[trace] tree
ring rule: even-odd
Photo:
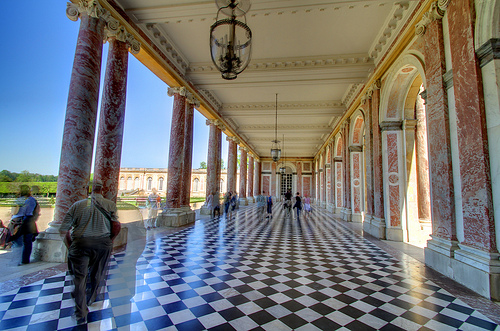
[[[224,170],[226,169],[224,162],[224,159],[221,158],[221,169]]]
[[[207,169],[207,165],[205,161],[201,161],[203,162],[200,162],[200,167],[198,168],[203,169]]]
[[[34,180],[35,175],[30,173],[26,170],[23,170],[17,177],[15,180],[17,182],[33,182]]]

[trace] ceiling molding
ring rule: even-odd
[[[166,32],[163,29],[160,25],[156,24],[146,24],[144,30],[155,44],[165,55],[170,60],[172,64],[176,66],[179,71],[184,75],[189,66],[189,62],[179,49],[173,42]]]
[[[201,1],[193,3],[187,3],[184,1],[169,1],[168,4],[157,6],[125,8],[125,12],[134,18],[138,23],[160,23],[171,24],[192,23],[208,21],[212,22],[216,20],[217,9],[212,1]],[[269,17],[286,15],[291,16],[298,13],[305,13],[313,15],[319,12],[330,11],[349,10],[382,6],[389,6],[393,4],[393,1],[385,0],[352,0],[343,2],[328,0],[312,0],[305,4],[301,1],[291,0],[280,0],[276,1],[253,1],[251,8],[246,17]]]
[[[315,56],[295,58],[279,58],[257,59],[252,59],[245,72],[253,71],[252,72],[275,70],[305,69],[312,68],[324,69],[327,68],[344,68],[348,70],[352,70],[352,67],[359,66],[366,67],[367,72],[370,68],[374,68],[374,60],[366,54],[345,54],[341,55],[321,56]],[[204,62],[200,63],[191,63],[187,69],[186,72],[190,74],[195,73],[219,73],[212,62]]]

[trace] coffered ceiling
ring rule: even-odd
[[[252,31],[252,59],[249,67],[234,80],[225,81],[210,60],[209,31],[216,18],[217,8],[214,0],[114,0],[114,6],[121,8],[131,22],[142,31],[183,78],[211,103],[207,111],[222,119],[228,128],[226,133],[239,136],[252,152],[263,159],[270,156],[271,143],[275,135],[275,98],[278,93],[278,138],[285,141],[283,152],[288,157],[313,157],[334,129],[352,101],[357,95],[416,5],[417,1],[363,0],[251,0],[251,6],[245,21]]]

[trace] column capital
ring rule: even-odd
[[[442,19],[448,6],[450,0],[440,0],[431,4],[429,11],[424,14],[422,18],[415,26],[415,34],[418,36],[423,36],[425,33],[427,25],[435,21],[435,20]]]
[[[192,93],[188,92],[187,91],[186,98],[186,102],[192,105],[196,108],[200,107],[200,102]]]
[[[240,142],[239,138],[238,138],[235,136],[227,136],[226,139],[228,141],[232,141],[237,144],[241,143]]]
[[[369,100],[372,99],[373,91],[373,85],[369,87],[365,93],[361,98],[361,104],[364,105],[368,99]]]
[[[168,95],[169,96],[171,97],[175,95],[176,94],[178,94],[182,96],[186,97],[188,92],[186,88],[184,87],[169,87],[167,91]]]
[[[83,0],[78,4],[67,2],[66,14],[69,19],[76,22],[82,13],[85,13],[89,16],[95,18],[101,18],[106,22],[104,39],[107,40],[111,38],[116,38],[116,40],[127,43],[131,53],[135,54],[139,53],[141,45],[139,41],[137,41],[133,35],[128,32],[124,26],[120,24],[119,20],[113,17],[109,11],[103,8],[97,0]]]
[[[247,152],[249,152],[249,149],[247,147],[243,146],[239,146],[240,150]]]

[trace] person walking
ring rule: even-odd
[[[296,218],[299,222],[300,218],[300,213],[302,209],[302,204],[300,194],[298,191],[296,194],[295,201],[293,208],[296,209]]]
[[[306,217],[307,218],[309,218],[311,211],[312,211],[310,197],[306,195],[305,194],[304,201],[304,209]]]
[[[59,231],[63,237],[69,230],[71,234],[71,241],[68,251],[68,268],[73,277],[75,287],[72,294],[75,302],[75,317],[79,325],[87,322],[88,306],[92,305],[99,293],[101,283],[105,278],[106,267],[112,251],[112,235],[117,236],[113,229],[117,228],[117,224],[111,224],[118,221],[116,217],[116,205],[113,201],[106,199],[102,196],[102,182],[95,180],[93,184],[91,197],[78,201],[71,206],[64,218]],[[90,292],[88,298],[86,294],[87,279],[90,283]]]
[[[19,208],[16,214],[12,216],[11,222],[16,222],[20,223],[19,227],[11,239],[18,246],[23,246],[22,252],[21,261],[18,265],[19,266],[25,265],[30,263],[30,258],[32,250],[33,241],[38,233],[36,222],[39,214],[39,205],[36,199],[31,194],[31,188],[27,185],[20,185],[20,195],[17,201]]]
[[[267,214],[266,218],[272,219],[272,210],[273,202],[272,197],[270,192],[269,191],[269,196],[267,198]]]
[[[265,210],[266,206],[266,200],[265,191],[262,191],[260,195],[258,195],[256,200],[257,204],[257,215],[260,221],[264,219]]]
[[[147,201],[148,213],[148,218],[145,222],[145,226],[148,230],[157,226],[157,217],[159,204],[157,199],[161,197],[157,194],[157,192],[156,188],[152,188],[152,192],[148,197]]]

